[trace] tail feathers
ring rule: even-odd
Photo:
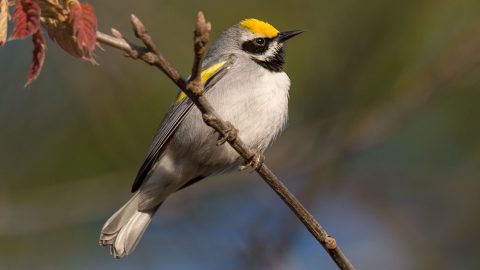
[[[115,213],[107,220],[102,229],[102,235],[116,235],[122,227],[126,225],[132,216],[137,212],[139,201],[139,194],[135,193],[129,201],[125,204]]]
[[[134,250],[146,229],[150,223],[152,218],[158,207],[152,209],[147,211],[137,211],[139,202],[137,193],[107,221],[102,229],[100,237],[100,245],[106,246],[110,246],[110,253],[116,258],[120,258],[129,254]]]
[[[147,213],[137,212],[130,220],[118,233],[115,238],[111,239],[110,250],[111,254],[116,258],[120,258],[132,253],[139,242],[151,220],[153,213]]]

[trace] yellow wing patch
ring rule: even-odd
[[[248,29],[252,32],[256,34],[259,34],[269,38],[277,36],[279,33],[279,31],[269,23],[256,19],[251,18],[249,19],[245,19],[240,22],[240,25]]]
[[[201,76],[201,80],[202,84],[205,84],[227,61],[222,61],[218,63],[213,65],[202,71]],[[177,96],[176,103],[178,103],[185,99],[186,97],[185,93],[182,91],[181,90]]]

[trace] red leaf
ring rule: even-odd
[[[41,12],[38,0],[15,0],[15,8],[13,14],[14,27],[13,32],[10,38],[11,40],[16,39],[23,39],[37,32],[39,28],[40,24],[40,12]]]
[[[87,57],[91,57],[96,45],[96,40],[97,20],[92,7],[87,3],[83,3],[73,2],[70,6],[70,23],[73,27],[73,31],[78,47],[82,49]]]
[[[41,31],[42,30],[39,30],[33,34],[32,39],[34,46],[32,63],[31,63],[25,87],[29,85],[32,81],[36,79],[40,73],[41,69],[42,69],[45,58],[45,54],[46,48],[45,40]]]

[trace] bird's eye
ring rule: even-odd
[[[264,46],[265,44],[265,39],[263,38],[256,38],[254,42],[255,42],[256,45],[260,46]]]

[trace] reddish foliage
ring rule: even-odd
[[[77,3],[73,2],[70,6],[70,23],[73,28],[73,32],[78,46],[84,53],[89,59],[92,55],[92,53],[95,48],[96,43],[96,39],[97,21],[93,8],[87,3]]]
[[[92,7],[86,3],[81,3],[77,0],[62,1],[42,0],[14,0],[15,8],[13,12],[13,18],[14,28],[9,40],[20,39],[24,39],[31,36],[34,45],[33,56],[25,86],[30,84],[37,78],[41,71],[45,58],[46,46],[44,38],[40,28],[41,23],[47,29],[50,38],[57,42],[61,48],[74,56],[91,62],[96,63],[92,55],[96,45],[96,40],[97,20]],[[7,38],[8,6],[6,10],[7,0],[0,0],[1,7],[0,18],[0,48]],[[54,8],[51,5],[55,3],[62,3],[62,5]],[[68,20],[62,19],[68,11]],[[41,22],[42,10],[44,11],[43,21]],[[57,19],[56,12],[61,15]],[[68,7],[63,5],[68,3]]]
[[[45,59],[45,55],[46,47],[45,40],[41,31],[39,30],[33,34],[32,39],[34,46],[32,63],[31,63],[27,79],[25,86],[28,86],[31,82],[37,78],[40,73],[41,70]]]
[[[35,33],[39,30],[40,22],[40,6],[38,0],[15,0],[15,8],[13,14],[14,27],[13,32],[10,39],[23,39]]]
[[[48,32],[49,37],[54,41],[65,51],[71,55],[78,58],[84,58],[86,57],[84,53],[78,46],[75,39],[73,34],[73,30],[72,26],[68,23],[61,23],[56,25],[48,24],[44,24]]]

